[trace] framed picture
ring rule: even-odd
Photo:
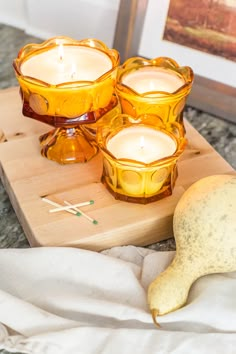
[[[236,123],[236,0],[194,0],[190,2],[186,0],[134,0],[127,1],[121,0],[117,23],[117,29],[114,44],[122,43],[121,54],[123,60],[135,55],[151,58],[162,56],[166,56],[176,60],[182,66],[186,65],[191,67],[196,75],[192,91],[187,104]],[[126,27],[126,36],[119,36],[119,23],[122,28]],[[126,22],[122,21],[126,13]],[[127,3],[131,4],[127,10]]]

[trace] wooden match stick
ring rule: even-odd
[[[75,209],[76,207],[80,207],[88,205],[94,204],[94,201],[92,200],[88,201],[75,204],[69,204],[66,206],[61,206],[61,205],[57,208],[49,210],[50,213],[52,213],[60,211],[64,211],[69,210],[74,208]]]
[[[59,207],[62,205],[60,204],[56,203],[45,197],[42,197],[41,200],[51,205]],[[68,209],[69,210],[64,210],[69,213],[77,216],[81,216],[81,213],[78,212],[74,210]]]
[[[74,205],[74,206],[68,202],[66,201],[64,201],[64,203],[74,209],[74,211],[75,211],[86,218],[94,224],[98,224],[98,221],[92,218],[86,214]],[[70,208],[69,210],[71,210]]]

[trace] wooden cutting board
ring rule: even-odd
[[[187,137],[189,141],[188,145],[178,164],[179,168],[179,175],[173,195],[162,200],[146,205],[133,204],[115,200],[100,182],[102,170],[102,160],[100,154],[86,164],[60,165],[41,156],[38,138],[41,134],[49,131],[51,127],[28,118],[22,116],[21,111],[22,107],[18,87],[0,91],[0,128],[8,141],[0,143],[0,175],[19,220],[32,247],[33,246],[68,246],[79,247],[98,251],[114,246],[130,244],[144,246],[168,238],[172,236],[172,218],[175,206],[183,193],[192,183],[205,176],[215,174],[234,173],[233,169],[204,139],[191,125],[186,122]],[[83,211],[99,222],[96,226],[83,217],[79,217],[63,212],[53,214],[48,212],[52,207],[42,202],[41,196],[47,196],[58,203],[66,200],[72,203],[76,203],[93,199],[95,204],[84,207]]]

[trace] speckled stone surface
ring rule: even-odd
[[[218,152],[236,169],[236,126],[232,123],[227,122],[203,112],[194,109],[190,107],[186,107],[186,117],[192,124]],[[37,42],[41,42],[42,40],[29,36],[19,29],[0,24],[0,88],[5,88],[18,85],[12,67],[12,62],[15,57],[22,46],[28,43]],[[19,223],[6,193],[1,183],[0,185],[0,248],[7,248],[12,247],[16,248],[29,247],[29,244]],[[149,247],[153,249],[163,251],[175,249],[175,243],[172,237],[170,240],[160,242]]]

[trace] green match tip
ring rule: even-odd
[[[79,212],[78,212],[74,215],[79,216],[83,215]]]
[[[93,220],[93,224],[98,224],[98,221],[97,220]]]
[[[90,200],[90,204],[94,204],[94,200]]]

